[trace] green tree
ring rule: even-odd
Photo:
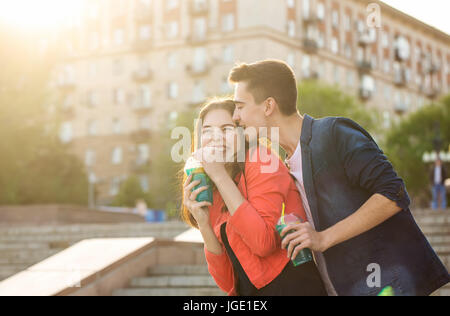
[[[358,101],[356,98],[343,92],[337,87],[328,85],[319,81],[309,80],[300,82],[298,89],[299,93],[297,105],[300,113],[310,115],[316,118],[320,118],[332,116],[340,116],[349,118],[355,121],[370,132],[374,133],[378,132],[376,128],[379,117],[377,111],[369,109]]]
[[[152,207],[152,202],[149,194],[144,192],[140,184],[139,179],[135,176],[130,176],[126,181],[121,184],[119,192],[112,203],[112,206],[125,207],[134,207],[137,200],[141,199],[145,201],[149,207]]]
[[[58,56],[51,50],[45,54],[38,53],[36,39],[40,35],[30,34],[26,35],[0,25],[0,60],[1,65],[0,84],[0,204],[33,204],[56,203],[87,204],[87,182],[85,173],[81,162],[71,155],[68,148],[60,143],[58,137],[58,123],[53,113],[58,113],[49,106],[55,99],[52,91],[49,87],[52,71]]]
[[[434,151],[433,140],[436,136],[437,128],[439,125],[440,137],[443,141],[443,149],[447,149],[450,144],[450,95],[437,102],[429,105],[411,114],[391,129],[386,138],[386,143],[385,150],[388,157],[392,162],[399,175],[405,180],[409,193],[415,198],[415,202],[424,207],[430,198],[430,189],[429,177],[430,165],[427,165],[422,161],[423,153]]]

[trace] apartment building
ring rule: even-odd
[[[352,0],[88,0],[82,15],[68,25],[63,31],[63,44],[66,57],[64,63],[55,71],[56,85],[62,95],[65,118],[61,132],[61,138],[72,145],[75,151],[85,162],[99,192],[99,203],[106,203],[117,193],[121,182],[131,174],[139,175],[144,190],[151,190],[150,175],[144,171],[152,159],[152,150],[148,144],[151,133],[172,123],[179,112],[202,103],[207,97],[229,94],[232,90],[227,81],[228,72],[236,62],[251,62],[268,58],[283,59],[292,66],[299,81],[314,79],[337,85],[345,91],[356,96],[370,108],[377,108],[383,115],[386,127],[398,117],[450,92],[450,36],[378,1]]]

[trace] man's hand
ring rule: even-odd
[[[325,233],[318,232],[314,230],[310,223],[303,223],[299,224],[294,224],[288,225],[283,229],[281,233],[281,237],[285,236],[289,231],[293,230],[295,232],[292,232],[285,237],[282,242],[282,249],[287,248],[289,258],[294,259],[297,255],[302,249],[308,248],[314,251],[323,252],[329,248],[327,240]]]

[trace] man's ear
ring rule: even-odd
[[[265,110],[264,112],[266,116],[270,116],[271,115],[275,112],[277,104],[274,98],[270,97],[265,101]]]

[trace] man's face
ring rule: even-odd
[[[251,128],[255,128],[257,133],[260,127],[267,127],[267,122],[266,117],[264,113],[265,109],[264,102],[260,104],[256,103],[252,94],[247,91],[247,82],[240,82],[235,85],[235,90],[234,99],[236,106],[233,117],[233,121],[239,126],[243,127],[244,129]]]

